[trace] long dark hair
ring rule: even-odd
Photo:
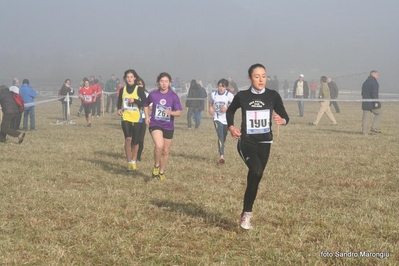
[[[127,74],[132,73],[135,78],[137,79],[139,77],[137,73],[134,69],[129,69],[125,71],[124,73],[123,80],[126,82],[124,83],[128,83],[126,81]]]
[[[137,85],[140,81],[142,85],[141,87],[143,87],[144,91],[146,91],[147,93],[147,91],[145,87],[145,83],[143,79],[139,77],[137,77],[135,81]]]
[[[164,78],[162,77],[167,77],[169,80],[170,83],[172,79],[171,77],[168,73],[164,72],[163,72],[161,73],[157,76],[157,78],[156,82],[159,83],[160,79]]]

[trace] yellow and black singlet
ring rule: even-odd
[[[122,111],[123,109],[122,116],[122,121],[127,121],[135,123],[140,122],[142,122],[142,113],[140,109],[136,103],[129,103],[128,100],[129,98],[133,98],[136,100],[141,100],[139,96],[138,95],[138,86],[136,85],[132,93],[128,93],[126,89],[126,85],[123,89],[122,94]]]

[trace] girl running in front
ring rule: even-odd
[[[137,85],[136,80],[139,77],[134,69],[125,70],[123,79],[125,80],[126,86],[120,89],[117,105],[117,112],[121,117],[121,124],[125,139],[125,153],[127,161],[127,171],[132,171],[137,169],[136,163],[137,157],[139,138],[142,122],[142,112],[143,104],[147,98],[143,87]]]
[[[273,141],[273,136],[271,128],[271,124],[273,110],[278,114],[274,114],[275,123],[279,125],[285,125],[289,122],[289,118],[284,106],[281,98],[278,92],[266,88],[266,70],[264,66],[260,64],[254,64],[249,68],[248,73],[251,85],[248,90],[238,92],[227,110],[226,114],[228,129],[234,139],[238,139],[237,148],[239,154],[248,168],[247,181],[247,185],[244,197],[243,210],[241,216],[241,227],[245,229],[252,229],[252,210],[260,182],[269,157],[271,145]],[[241,108],[242,116],[241,129],[234,127],[234,114],[238,108]]]
[[[169,155],[169,151],[171,146],[174,132],[174,117],[180,117],[182,108],[178,95],[171,89],[171,77],[168,73],[162,72],[157,76],[157,81],[159,89],[151,92],[148,97],[144,105],[145,121],[147,126],[149,126],[149,131],[153,139],[155,145],[154,150],[154,168],[152,174],[152,178],[158,178],[162,180],[166,179],[165,174],[165,170]],[[153,103],[151,113],[149,115],[149,106]]]
[[[220,157],[219,160],[219,164],[225,163],[224,153],[224,149],[226,137],[228,132],[227,127],[226,112],[228,107],[231,103],[234,97],[232,93],[226,90],[229,84],[228,80],[224,79],[218,80],[218,91],[212,92],[209,97],[209,114],[214,116],[214,125],[217,133],[218,139],[218,148]]]
[[[92,112],[92,107],[94,104],[96,100],[96,93],[95,89],[92,88],[94,87],[90,87],[90,84],[88,80],[84,80],[84,85],[79,91],[79,97],[82,101],[82,103],[84,110],[87,123],[87,127],[91,127],[92,115],[91,110]]]

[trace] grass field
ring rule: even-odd
[[[143,158],[136,173],[127,173],[123,149],[124,140],[118,116],[110,114],[93,120],[92,128],[85,128],[85,118],[75,116],[78,106],[74,102],[72,116],[77,125],[53,125],[61,116],[61,107],[58,100],[36,106],[37,132],[28,132],[22,145],[15,144],[17,140],[9,137],[7,143],[0,145],[0,264],[5,265],[281,265],[396,265],[399,260],[399,173],[398,154],[399,128],[399,106],[395,103],[383,104],[384,116],[381,134],[362,136],[361,131],[361,115],[360,103],[340,103],[341,113],[336,115],[338,126],[332,126],[325,116],[317,127],[308,126],[315,118],[319,106],[317,102],[305,103],[305,117],[299,117],[295,102],[286,102],[286,107],[291,119],[289,125],[280,129],[280,137],[276,133],[269,162],[264,174],[254,208],[254,230],[244,231],[238,226],[246,180],[247,169],[237,154],[235,142],[229,135],[226,150],[226,165],[218,166],[216,134],[210,116],[206,114],[198,131],[187,131],[185,113],[177,119],[166,181],[151,180],[153,142],[147,132]],[[371,254],[365,252],[382,252],[387,258],[364,257]],[[350,253],[359,257],[340,257]]]

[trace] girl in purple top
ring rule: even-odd
[[[171,77],[168,73],[162,72],[157,76],[157,81],[159,89],[151,92],[147,98],[144,104],[145,122],[153,139],[155,145],[154,150],[154,168],[152,174],[152,178],[158,178],[164,181],[166,178],[164,173],[168,159],[174,131],[174,117],[180,116],[182,108],[181,105],[180,100],[176,93],[171,90]],[[152,103],[151,115],[149,115],[149,107]]]

